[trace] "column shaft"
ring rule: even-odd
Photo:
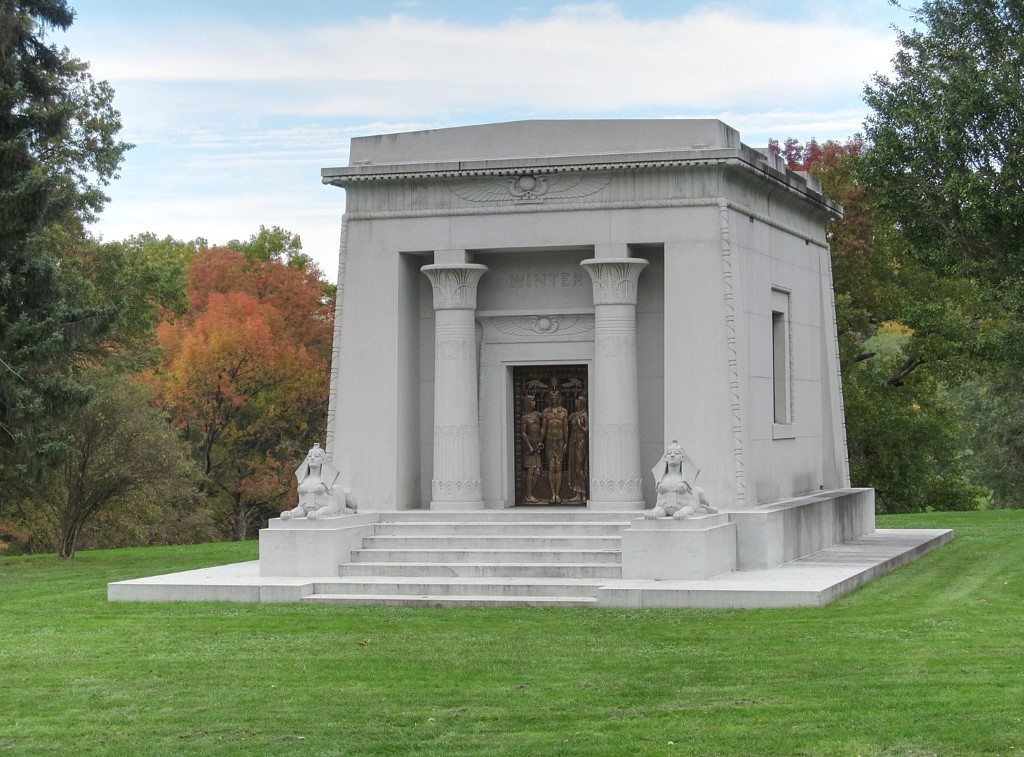
[[[476,288],[487,266],[472,264],[424,266],[421,270],[433,284],[435,316],[433,473],[430,509],[483,509],[480,464],[477,353],[475,326]]]
[[[606,510],[639,510],[644,508],[640,460],[638,376],[636,327],[636,282],[647,261],[635,258],[604,258],[585,260],[581,264],[593,278],[595,310],[595,359],[591,395],[592,439],[590,508]]]

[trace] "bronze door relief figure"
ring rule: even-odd
[[[587,500],[589,481],[589,425],[586,409],[587,367],[578,365],[558,366],[519,366],[513,368],[513,406],[515,421],[514,449],[515,453],[515,504],[522,505],[584,504]]]
[[[569,417],[568,462],[569,486],[573,496],[568,502],[573,503],[583,503],[587,501],[589,478],[589,420],[587,410],[587,401],[585,395],[581,395],[576,398],[576,409]]]
[[[535,395],[526,395],[523,400],[525,411],[521,419],[522,455],[525,479],[523,503],[536,504],[540,502],[534,495],[534,491],[541,472],[541,450],[543,446],[543,421],[541,413],[535,411]]]
[[[561,494],[563,475],[563,467],[567,443],[568,427],[568,412],[562,405],[562,396],[560,391],[556,388],[549,393],[549,405],[543,412],[543,431],[550,492],[550,503],[555,504],[561,503]]]

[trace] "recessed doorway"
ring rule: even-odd
[[[586,365],[533,365],[513,367],[513,393],[515,472],[515,505],[585,505],[589,494],[589,451],[588,370]]]

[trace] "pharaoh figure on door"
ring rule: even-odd
[[[584,504],[587,500],[589,477],[589,422],[587,412],[587,367],[578,366],[523,366],[513,368],[515,427],[516,504],[533,505]]]

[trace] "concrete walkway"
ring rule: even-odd
[[[954,534],[950,529],[882,530],[848,543],[837,545],[775,568],[730,572],[704,580],[648,581],[613,578],[450,576],[359,576],[261,577],[258,560],[113,583],[108,586],[109,601],[158,601],[313,602],[343,604],[371,604],[437,606],[549,606],[645,608],[768,608],[824,605],[948,542]]]

